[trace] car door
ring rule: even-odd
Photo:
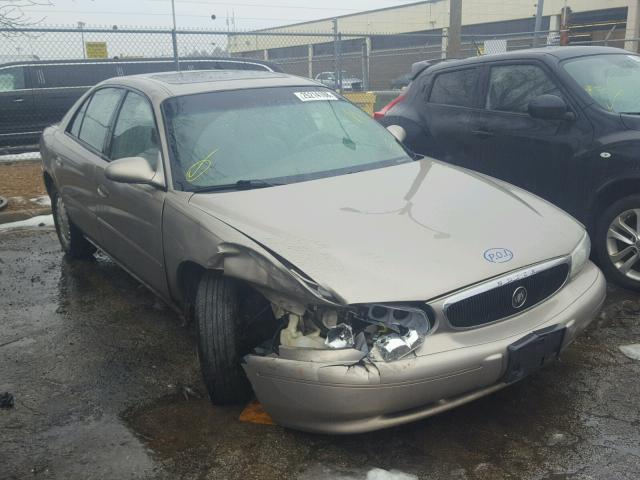
[[[421,152],[443,161],[466,167],[471,166],[472,154],[470,143],[470,123],[474,109],[478,106],[477,88],[480,72],[479,66],[467,67],[437,72],[431,82],[426,84],[424,90],[424,97],[417,100],[422,102],[422,108],[418,108],[421,119],[420,123],[425,126],[427,137],[422,144],[427,151]]]
[[[84,101],[75,114],[66,131],[62,133],[63,139],[56,143],[57,147],[53,159],[56,182],[70,218],[88,237],[97,242],[101,242],[97,221],[97,210],[101,200],[98,194],[96,176],[96,168],[104,163],[104,151],[107,141],[110,126],[124,91],[116,88],[100,88]]]
[[[0,69],[0,145],[14,145],[29,141],[38,131],[34,126],[32,120],[33,97],[27,70],[24,66],[9,66]]]
[[[581,175],[580,152],[589,145],[592,137],[592,126],[560,83],[542,63],[533,61],[522,62],[498,62],[487,65],[486,89],[483,97],[484,108],[475,111],[471,123],[473,142],[472,150],[478,154],[474,164],[470,167],[501,179],[535,193],[572,213],[579,211],[579,198],[586,187],[585,180]],[[528,114],[528,103],[542,94],[556,95],[564,99],[573,115],[574,119],[553,120],[534,118]]]
[[[154,168],[162,166],[157,127],[151,104],[147,98],[139,93],[129,90],[119,110],[112,132],[110,143],[108,160],[103,160],[97,170],[98,187],[101,197],[98,218],[103,248],[131,272],[161,294],[165,294],[167,290],[163,253],[162,232],[162,217],[165,195],[165,191],[150,185],[118,183],[107,179],[104,172],[109,162],[128,157],[144,157]]]

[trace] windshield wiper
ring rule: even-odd
[[[214,185],[212,186],[200,187],[190,191],[194,193],[198,193],[222,191],[233,190],[248,190],[262,188],[267,188],[284,184],[280,183],[275,183],[262,180],[240,180],[231,184]]]
[[[640,112],[620,112],[620,114],[629,115],[640,115]]]

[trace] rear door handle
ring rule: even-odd
[[[13,103],[20,103],[24,102],[24,98],[17,98],[13,100]]]
[[[97,192],[100,197],[104,198],[108,198],[109,194],[109,191],[103,185],[99,185],[97,188]]]
[[[489,138],[494,136],[493,132],[486,130],[478,129],[476,130],[472,130],[471,133],[476,136],[482,138]]]

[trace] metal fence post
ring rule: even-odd
[[[448,39],[449,29],[445,27],[445,28],[442,29],[441,46],[441,59],[447,59],[448,43]]]
[[[342,91],[342,59],[341,40],[342,36],[341,33],[338,33],[337,42],[337,53],[338,51],[337,60],[337,85],[340,92]]]
[[[175,29],[172,29],[171,33],[172,39],[173,55],[174,61],[176,68],[177,71],[180,71],[179,57],[177,39],[177,33]]]
[[[369,89],[369,65],[368,42],[366,37],[362,43],[362,77],[363,83],[362,87],[364,91]]]
[[[336,89],[338,86],[338,79],[339,63],[338,36],[338,21],[336,17],[332,21],[333,25],[334,45],[333,43],[334,49],[334,75],[335,79],[334,80]]]

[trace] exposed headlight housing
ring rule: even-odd
[[[572,278],[576,275],[582,270],[589,258],[591,249],[591,244],[590,239],[588,233],[585,232],[582,238],[574,250],[572,251],[570,259],[570,278]]]

